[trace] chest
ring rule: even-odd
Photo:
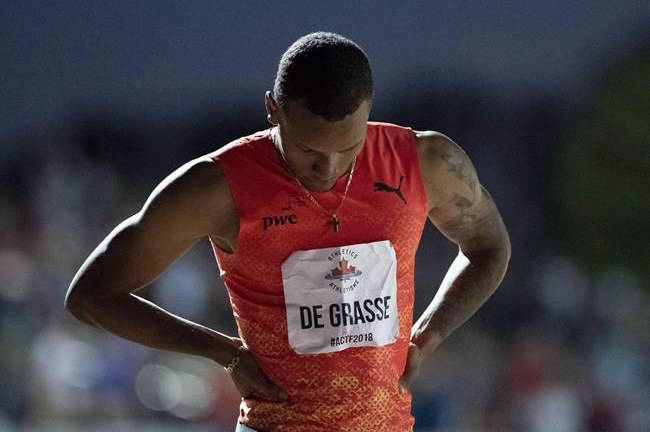
[[[281,264],[293,251],[385,240],[391,241],[398,249],[409,250],[417,247],[425,215],[417,178],[411,178],[408,173],[376,175],[370,170],[358,170],[354,175],[346,195],[344,184],[328,193],[310,193],[290,179],[265,183],[265,200],[241,216],[238,245],[241,251],[244,247],[246,252],[275,265]]]

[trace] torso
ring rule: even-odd
[[[263,132],[244,139],[215,154],[232,189],[232,213],[238,215],[227,225],[223,225],[219,236],[211,236],[241,336],[269,378],[290,394],[289,402],[281,404],[248,399],[242,403],[243,414],[240,421],[260,430],[303,430],[308,422],[316,430],[409,430],[413,423],[410,413],[410,394],[399,394],[397,381],[404,369],[412,321],[414,258],[426,217],[428,206],[417,158],[416,140],[412,130],[391,125],[369,124],[368,139],[357,160],[354,177],[340,215],[341,232],[333,232],[328,215],[313,205],[282,167],[268,134]],[[322,308],[325,325],[332,295],[340,291],[343,304],[358,299],[360,308],[365,299],[380,303],[364,304],[373,311],[385,305],[378,298],[390,297],[386,302],[392,302],[386,314],[397,327],[392,330],[379,329],[379,322],[349,325],[351,333],[363,327],[375,335],[371,340],[345,341],[341,345],[301,346],[301,333],[322,330],[297,325],[292,311],[296,302],[326,299]],[[341,263],[337,255],[319,271],[318,251],[329,248],[345,255],[345,249],[354,249],[347,259],[352,266],[357,265],[362,275],[348,281],[350,289],[346,294],[342,280],[328,278]],[[368,254],[386,247],[394,249],[396,259],[393,276],[373,268]],[[346,178],[341,178],[329,193],[312,193],[325,208],[335,208],[345,189]],[[394,288],[383,286],[389,291],[371,294],[375,286],[366,278],[373,274],[395,279]],[[291,285],[295,277],[312,278],[312,295],[293,295],[308,286],[307,282]],[[309,253],[292,264],[290,258],[298,251],[314,251]],[[346,330],[331,323],[334,309],[329,309],[332,333]],[[314,258],[312,265],[299,263]],[[261,174],[252,179],[246,172]],[[293,273],[308,269],[302,276]],[[340,411],[341,402],[348,408]],[[377,342],[380,335],[387,341]]]

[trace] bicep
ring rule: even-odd
[[[87,297],[99,298],[134,291],[152,282],[175,260],[191,247],[200,238],[214,232],[223,209],[219,204],[219,185],[220,175],[213,162],[195,160],[181,167],[162,181],[153,191],[140,211],[120,223],[94,250],[78,272],[70,287],[70,292],[74,290],[81,291]],[[209,193],[213,194],[214,200],[206,199]]]
[[[476,171],[470,159],[460,146],[442,134],[430,133],[421,135],[419,139],[419,156],[429,203],[429,219],[446,237],[458,245],[465,252],[478,251],[493,247],[503,235],[504,229],[498,209],[488,191],[481,185]]]
[[[429,211],[429,219],[446,237],[458,245],[466,253],[490,249],[499,241],[503,232],[503,224],[496,205],[486,189],[479,185],[477,194],[471,198],[456,192],[449,201]]]

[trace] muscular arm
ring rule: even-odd
[[[446,136],[435,132],[417,132],[418,152],[421,169],[429,203],[429,219],[446,237],[458,245],[459,251],[437,291],[433,300],[413,327],[411,339],[423,352],[430,352],[453,331],[475,313],[478,309],[497,288],[504,276],[510,256],[510,243],[507,231],[496,206],[486,189],[481,186],[474,167],[464,151]]]
[[[237,343],[231,338],[215,331],[172,314],[133,293],[150,284],[172,263],[200,239],[207,235],[224,247],[234,247],[238,229],[238,220],[229,190],[214,162],[206,157],[188,162],[170,175],[157,186],[140,211],[120,223],[95,249],[77,272],[67,292],[65,306],[78,319],[127,339],[156,348],[207,357],[223,365],[227,364],[237,351]]]

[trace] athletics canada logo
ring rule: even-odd
[[[348,280],[349,279],[356,276],[361,276],[362,272],[354,266],[350,266],[348,261],[342,258],[337,268],[332,269],[330,273],[325,276],[326,279]]]
[[[356,266],[351,264],[351,260],[355,260],[359,257],[358,253],[351,249],[345,248],[341,248],[331,253],[327,259],[334,264],[336,262],[336,267],[330,269],[328,273],[324,275],[324,279],[329,280],[328,286],[333,290],[340,293],[345,293],[353,291],[361,282],[356,278],[362,275],[363,271]]]

